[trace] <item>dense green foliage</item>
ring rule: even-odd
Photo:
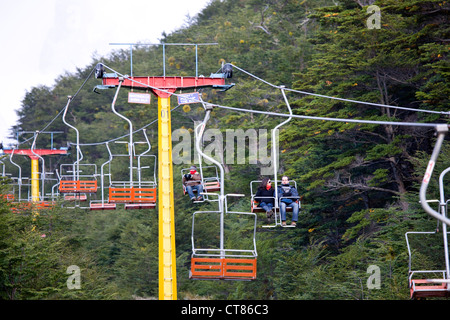
[[[296,181],[304,200],[297,229],[263,229],[264,217],[260,216],[256,238],[258,254],[258,277],[254,282],[190,281],[188,275],[190,265],[192,213],[196,210],[216,210],[216,204],[190,204],[183,195],[178,174],[191,163],[174,164],[174,172],[178,291],[180,299],[408,299],[408,254],[405,241],[405,231],[433,231],[437,223],[425,214],[418,203],[418,188],[434,143],[434,130],[429,128],[293,119],[280,130],[279,174],[286,174]],[[162,39],[166,43],[219,43],[198,48],[198,73],[206,76],[219,70],[223,62],[229,62],[270,83],[316,94],[424,110],[447,111],[449,92],[448,2],[433,0],[341,0],[213,0],[199,15],[186,21],[186,26]],[[56,207],[37,216],[30,210],[15,215],[0,199],[0,299],[125,299],[158,297],[158,211],[109,211],[101,212]],[[91,89],[100,82],[89,75],[98,61],[124,74],[130,71],[128,50],[118,50],[71,74],[60,75],[53,88],[43,86],[32,88],[24,98],[15,130],[24,131],[46,130],[63,132],[55,135],[54,144],[61,147],[76,141],[75,132],[60,120],[68,96],[77,92],[84,80],[89,78],[72,103],[66,120],[79,130],[85,162],[101,165],[109,158],[104,142],[128,134],[128,124],[110,110],[115,90],[104,90],[95,95]],[[286,92],[294,114],[332,118],[414,122],[446,123],[449,119],[442,115],[358,104],[303,94]],[[216,104],[247,109],[286,113],[286,104],[280,91],[235,68],[232,81],[237,85],[227,92],[205,88],[202,99]],[[226,192],[247,195],[229,202],[232,211],[250,211],[250,181],[259,179],[263,162],[250,163],[251,153],[247,144],[244,163],[226,163]],[[207,125],[225,135],[227,129],[270,130],[287,118],[215,108]],[[157,116],[157,99],[153,97],[150,105],[128,104],[126,90],[118,96],[117,109],[132,120],[135,130],[145,126],[155,155],[157,148]],[[414,240],[413,269],[443,269],[441,240],[439,236]],[[195,73],[195,46],[167,46],[166,51],[166,75],[187,76]],[[162,47],[137,46],[133,52],[133,74],[162,76]],[[172,130],[186,129],[192,139],[190,160],[194,161],[193,142],[194,122],[203,120],[204,110],[198,104],[178,106],[172,98]],[[251,225],[228,217],[226,245],[233,248],[247,246],[251,243]],[[450,148],[445,144],[429,189],[428,199],[438,199],[437,174],[449,166]],[[218,234],[213,222],[206,220],[198,224],[198,244],[216,243]],[[66,268],[72,265],[80,266],[82,279],[81,290],[68,290]],[[366,24],[368,4],[378,5],[382,11],[380,29],[369,29]],[[367,271],[372,264],[381,270],[381,289],[368,289],[366,283],[370,275]],[[74,162],[74,152],[69,157],[51,158],[46,162],[46,172],[54,172],[60,164]],[[118,163],[112,170],[118,180],[127,178],[127,163]],[[29,160],[17,157],[15,161],[22,166],[22,176],[29,176]],[[37,142],[39,147],[50,147],[48,136],[42,135]],[[4,180],[1,193],[11,192],[11,183]],[[5,160],[7,171],[15,175],[17,169]],[[212,154],[222,163],[227,156]],[[21,144],[20,148],[30,148],[29,141]],[[142,133],[138,132],[135,139],[143,140]]]

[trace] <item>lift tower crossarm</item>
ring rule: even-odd
[[[151,90],[156,96],[166,98],[172,95],[168,92],[174,93],[176,90],[187,89],[195,89],[209,87],[224,89],[228,89],[230,86],[225,84],[225,79],[220,73],[218,78],[217,74],[210,77],[169,77],[165,76],[153,77],[138,76],[134,77],[124,77],[122,84],[122,86],[134,89]],[[115,74],[104,74],[102,84],[104,88],[106,88],[118,86],[119,82],[119,77]]]

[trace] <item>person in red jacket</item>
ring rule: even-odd
[[[262,181],[259,186],[257,192],[255,196],[255,201],[259,202],[258,206],[262,208],[266,211],[266,215],[269,220],[273,215],[274,213],[273,211],[275,195],[275,191],[271,184],[271,180],[267,177],[262,179]]]
[[[200,196],[203,191],[203,189],[202,180],[200,175],[197,171],[197,170],[196,166],[192,166],[190,167],[190,171],[189,173],[184,175],[182,181],[183,184],[189,196],[192,201],[202,201],[204,197]],[[197,191],[197,197],[195,197],[193,189]]]

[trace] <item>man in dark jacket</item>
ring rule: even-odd
[[[184,175],[182,181],[182,182],[185,187],[186,191],[189,195],[190,199],[193,201],[202,201],[203,199],[201,195],[203,191],[203,189],[202,180],[200,175],[197,171],[197,170],[196,166],[192,166],[190,167],[190,171],[189,173]],[[193,190],[197,190],[197,197],[195,197]]]
[[[297,222],[299,211],[299,206],[298,202],[299,196],[298,192],[294,186],[290,186],[288,176],[282,176],[281,184],[278,188],[278,195],[282,225],[282,226],[286,226],[286,207],[292,207],[293,214],[292,219],[291,225],[295,227]]]

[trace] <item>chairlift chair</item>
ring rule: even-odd
[[[109,143],[106,141],[105,145],[108,151],[109,159],[101,165],[100,172],[100,184],[101,200],[90,200],[90,210],[116,210],[116,203],[109,203],[105,198],[105,191],[106,187],[105,178],[109,178],[109,182],[108,187],[109,188],[111,181],[111,174],[109,165],[112,160],[112,156],[111,151],[109,147]],[[104,169],[107,164],[108,166],[108,173],[105,173],[105,169]]]
[[[129,128],[129,141],[116,141],[116,143],[126,143],[128,147],[128,154],[117,154],[112,156],[121,156],[128,157],[129,161],[129,182],[123,182],[111,181],[111,185],[109,189],[109,203],[123,203],[125,209],[152,209],[156,208],[156,157],[154,156],[147,155],[151,148],[145,129],[143,131],[145,142],[133,142],[133,124],[129,119],[116,111],[115,105],[121,85],[118,85],[112,104],[112,111],[121,118],[128,122]],[[143,167],[141,165],[141,159],[147,157],[154,157],[154,181],[143,181],[141,175]],[[133,159],[136,155],[135,150],[135,144],[148,144],[148,149],[142,153],[137,155],[138,161],[138,166],[134,168]],[[137,183],[133,178],[133,170],[137,169],[138,179]]]
[[[259,206],[259,202],[256,198],[255,200],[256,194],[259,184],[263,181],[259,180],[254,180],[250,182],[251,202],[251,211],[256,213],[265,212],[263,208]],[[280,199],[276,196],[274,199],[275,206],[273,207],[274,215],[274,224],[264,225],[262,226],[265,228],[281,226],[281,217],[279,205]],[[297,184],[295,180],[291,180],[288,182],[296,188],[297,188]],[[286,207],[286,212],[293,212],[293,207]],[[300,199],[296,200],[299,206],[299,211],[301,208],[301,203]],[[286,228],[295,227],[291,225],[285,225]],[[277,188],[275,186],[275,192],[277,192]]]
[[[274,184],[275,194],[274,209],[273,207],[275,220],[273,225],[265,225],[262,227],[269,228],[278,226],[282,226],[281,221],[281,216],[279,208],[279,203],[281,199],[278,198],[277,183],[278,168],[276,152],[273,150],[277,150],[277,143],[276,134],[277,130],[290,121],[293,117],[290,117],[284,121],[276,126],[272,131],[271,139],[272,141],[272,150],[274,173]],[[256,182],[259,186],[260,181],[250,181],[251,197],[251,202],[250,206],[252,212],[264,212],[264,209],[258,206],[259,202],[255,198],[256,192],[252,191],[258,189],[253,187]],[[290,115],[293,115],[289,102],[285,94],[284,87],[285,86],[281,86],[280,88],[287,107]],[[286,207],[286,212],[290,212],[294,209],[290,207]],[[295,188],[297,188],[297,185],[295,181],[290,180],[290,184],[293,183]],[[286,225],[282,227],[295,227],[290,225]],[[299,211],[300,209],[300,200],[297,200],[299,205]]]
[[[226,211],[227,217],[235,216],[248,217],[249,221],[253,221],[253,226],[252,249],[228,249],[224,248],[223,239],[224,234],[223,223],[220,224],[221,229],[220,231],[221,243],[219,247],[205,248],[196,248],[195,243],[196,236],[195,233],[195,216],[202,214],[206,214],[221,215],[221,211],[198,211],[193,214],[191,241],[192,246],[191,267],[189,274],[189,279],[200,280],[237,280],[248,281],[256,279],[257,266],[256,233],[256,224],[257,218],[255,213],[241,212]],[[227,194],[226,196],[234,196],[234,194]]]
[[[68,100],[62,118],[64,123],[71,128],[75,130],[76,134],[76,161],[71,165],[60,165],[61,171],[59,190],[60,193],[64,194],[66,200],[75,200],[86,201],[87,197],[86,195],[96,193],[98,188],[97,183],[97,169],[95,164],[82,164],[80,163],[83,158],[83,155],[81,151],[79,139],[79,130],[75,127],[67,122],[65,118],[70,104],[72,100],[72,96],[68,96]],[[80,167],[88,169],[94,167],[94,173],[89,175],[85,174],[79,174],[83,171]],[[65,169],[66,166],[70,169]]]
[[[450,268],[448,246],[448,237],[447,224],[442,220],[442,230],[444,253],[445,270],[412,270],[412,255],[408,235],[417,234],[436,234],[439,228],[437,226],[436,231],[428,232],[407,232],[405,236],[407,244],[409,259],[409,269],[408,282],[410,290],[410,295],[411,299],[427,298],[432,297],[450,297]],[[444,185],[444,177],[450,170],[450,166],[440,174],[439,179],[440,200],[426,200],[423,193],[420,201],[423,207],[429,207],[429,203],[438,203],[439,209],[435,212],[439,212],[443,218],[447,217],[449,199],[445,200]],[[438,275],[441,274],[442,278],[431,278],[430,275]],[[421,278],[415,278],[416,275],[421,275]]]
[[[5,200],[9,202],[13,202],[15,197],[14,194],[14,189],[13,187],[12,192],[8,192],[6,193],[1,195]],[[1,167],[2,165],[1,173],[1,177],[5,178],[7,177],[6,170],[6,166],[4,162],[2,161],[0,161]]]
[[[9,199],[12,200],[11,205],[11,210],[16,213],[21,211],[25,209],[24,205],[27,205],[31,199],[30,193],[31,183],[29,177],[22,177],[22,169],[20,165],[13,161],[13,157],[15,152],[14,148],[10,154],[9,160],[11,164],[18,168],[18,175],[14,177],[11,173],[12,187],[12,192],[9,196]],[[24,187],[27,187],[26,194],[27,196],[25,197],[22,195]]]
[[[216,165],[220,170],[220,193],[211,193],[205,192],[204,195],[213,195],[218,197],[217,202],[219,211],[202,211],[194,212],[192,222],[192,227],[191,242],[192,246],[191,267],[189,275],[190,279],[229,280],[252,280],[256,279],[257,256],[255,235],[256,233],[256,214],[245,212],[233,212],[227,210],[227,197],[232,196],[244,196],[240,194],[224,194],[224,171],[223,167],[219,162],[203,153],[200,146],[205,127],[210,115],[212,108],[208,106],[204,108],[206,112],[203,122],[195,128],[196,138],[196,148],[200,157],[203,157]],[[253,230],[252,249],[231,249],[225,248],[224,235],[225,230],[224,226],[225,222],[225,214],[229,218],[239,216],[244,216],[253,218]],[[199,248],[195,246],[195,227],[196,215],[201,214],[212,214],[219,217],[219,246],[215,248]]]
[[[199,173],[202,179],[201,182],[203,186],[203,189],[206,194],[204,198],[209,200],[207,194],[215,192],[220,191],[220,183],[219,178],[218,171],[216,166],[207,166],[203,167],[200,163],[199,168]],[[183,168],[181,171],[181,180],[183,179],[184,175],[189,173],[190,168]],[[183,189],[183,193],[185,196],[187,192],[186,190],[186,186],[182,184]],[[192,192],[198,192],[195,188]],[[205,171],[207,172],[205,175]]]
[[[432,273],[436,274],[436,270],[427,270],[411,271],[411,251],[409,245],[408,234],[420,232],[410,232],[405,235],[408,247],[408,251],[410,260],[409,267],[409,282],[411,298],[442,297],[450,297],[450,289],[449,285],[450,279],[450,269],[448,245],[448,237],[447,226],[450,225],[450,220],[447,216],[449,200],[446,200],[444,190],[444,176],[450,171],[450,167],[441,172],[439,179],[439,187],[440,199],[436,201],[426,199],[427,188],[434,170],[435,165],[446,134],[449,129],[448,125],[442,124],[436,126],[437,135],[437,139],[421,184],[419,195],[420,203],[425,212],[437,219],[438,223],[442,221],[442,230],[444,253],[445,270],[437,270],[442,274],[442,278],[434,279],[428,277],[427,279],[413,279],[414,275],[419,273],[426,274]],[[435,210],[430,206],[430,202],[439,202],[439,210]]]

